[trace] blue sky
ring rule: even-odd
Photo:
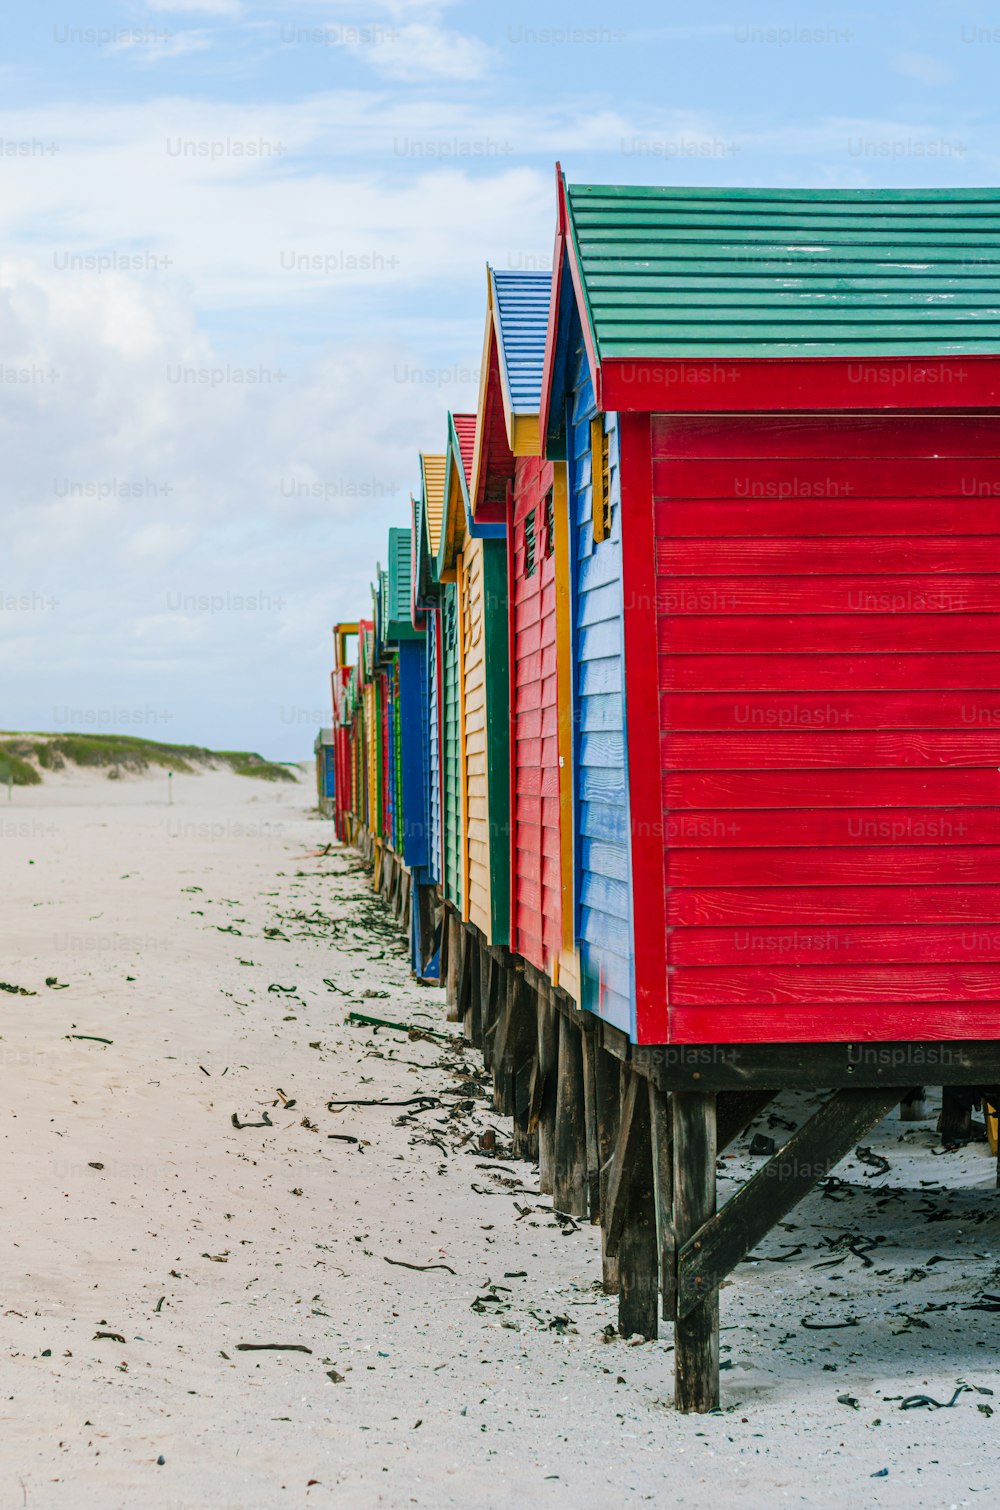
[[[813,12],[802,5],[732,6],[423,3],[266,5],[253,0],[107,0],[103,3],[7,8],[0,61],[0,429],[5,474],[0,501],[0,727],[105,728],[302,758],[327,716],[332,622],[359,613],[389,525],[406,521],[419,450],[443,447],[447,408],[474,405],[485,308],[484,265],[546,267],[554,233],[554,160],[576,181],[830,186],[963,186],[1000,182],[994,100],[1000,60],[1000,16],[938,2]]]

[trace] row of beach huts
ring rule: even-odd
[[[675,1324],[677,1405],[702,1411],[718,1404],[718,1285],[803,1195],[895,1105],[926,1082],[948,1085],[954,1115],[1000,1084],[1000,200],[997,190],[797,191],[568,185],[559,172],[552,274],[489,268],[477,412],[447,414],[422,455],[410,514],[391,530],[362,616],[336,625],[332,731],[322,750],[322,788],[342,841],[360,848],[409,938],[415,975],[447,984],[450,1007],[493,1071],[497,1110],[512,1117],[514,1154],[539,1157],[540,1182],[564,1212],[602,1222],[605,1284],[620,1294],[620,1330],[655,1337],[659,1315]],[[723,1208],[716,1210],[715,1159],[784,1088],[828,1089],[824,1104]]]

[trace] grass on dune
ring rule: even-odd
[[[269,781],[294,781],[295,777],[288,768],[248,751],[215,751],[199,746],[167,744],[135,736],[112,734],[69,733],[63,734],[10,734],[0,734],[0,781],[6,783],[9,775],[15,785],[36,785],[43,779],[39,770],[60,770],[70,766],[142,773],[154,766],[181,774],[189,774],[202,767],[224,763],[236,774]]]

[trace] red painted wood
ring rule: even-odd
[[[791,690],[823,692],[851,689],[857,692],[914,689],[1000,689],[1000,656],[986,651],[953,654],[801,655],[790,654],[671,656],[660,658],[660,686],[663,691],[711,692],[718,691],[742,692],[751,687],[756,692]]]
[[[691,848],[810,847],[824,848],[863,845],[885,845],[894,849],[915,845],[1000,845],[1000,806],[935,808],[822,807],[817,806],[785,809],[778,813],[763,809],[680,810],[669,815],[665,835],[672,852]],[[814,794],[817,802],[823,795],[821,786]]]
[[[959,962],[967,966],[981,958],[994,959],[1000,956],[1000,922],[992,924],[828,925],[812,926],[801,924],[730,927],[681,928],[670,933],[668,957],[674,966],[758,966],[762,964],[803,965],[834,967],[863,964]]]
[[[822,500],[822,508],[804,509],[802,500],[690,498],[667,496],[655,500],[656,533],[675,542],[691,537],[701,537],[710,541],[744,537],[771,538],[790,535],[802,538],[870,537],[901,536],[911,541],[918,536],[1000,535],[1000,499],[995,497],[873,498],[860,496]]]
[[[656,415],[651,426],[655,582],[629,599],[638,618],[655,617],[661,807],[656,837],[633,832],[633,853],[655,843],[666,863],[670,1008],[660,1015],[661,1036],[669,1042],[837,1041],[861,1034],[874,1039],[915,1036],[921,1023],[956,1037],[984,1037],[983,1021],[1000,999],[1000,417],[935,415]],[[648,704],[648,686],[636,694],[629,666],[630,755],[633,707]]]
[[[731,1007],[721,1014],[716,1007],[679,1007],[671,1014],[669,1044],[715,1044],[819,1042],[873,1045],[869,1063],[880,1063],[898,1073],[911,1068],[916,1082],[927,1082],[934,1068],[945,1079],[948,1061],[946,1051],[934,1048],[935,1044],[967,1039],[972,1035],[979,1040],[1000,1040],[1000,1001],[977,1001],[971,1010],[968,1002],[918,1004],[872,1001],[858,1007],[832,1003],[806,1007]],[[902,1062],[891,1043],[928,1043],[926,1058],[910,1050]]]
[[[660,694],[660,716],[664,730],[744,732],[789,731],[956,730],[987,727],[1000,734],[1000,687],[975,691],[827,692],[818,695],[810,692],[701,692]]]
[[[989,572],[998,543],[994,536],[972,533],[939,538],[934,536],[898,537],[885,535],[829,538],[802,537],[763,538],[758,536],[735,540],[666,538],[657,542],[657,571],[662,575],[681,579],[777,572],[782,575],[835,576],[855,574],[863,567],[865,575],[975,574]]]
[[[924,766],[1000,766],[1000,725],[984,728],[953,731],[927,730],[849,733],[844,731],[818,732],[664,733],[661,754],[673,770],[691,769],[868,768]]]
[[[965,804],[993,807],[1000,798],[1000,773],[991,765],[978,768],[911,769],[771,770],[692,772],[665,771],[661,784],[668,821],[675,809],[747,808],[780,809],[807,806],[854,807],[866,804],[872,807],[918,806],[937,807]]]
[[[557,803],[546,807],[543,793],[558,794],[555,557],[545,551],[543,519],[545,497],[553,479],[552,464],[528,457],[516,460],[510,507],[509,545],[512,615],[511,663],[512,671],[512,872],[513,910],[512,947],[538,969],[550,975],[561,948],[560,816]],[[530,511],[535,510],[535,571],[526,575],[524,522]]]
[[[963,357],[950,359],[920,358],[853,359],[849,358],[793,358],[687,361],[656,361],[626,358],[604,360],[600,375],[601,402],[607,410],[665,413],[700,412],[729,413],[833,410],[965,410],[1000,406],[1000,359],[993,357]]]
[[[681,887],[798,885],[809,886],[846,885],[989,884],[1000,876],[1000,848],[988,845],[931,845],[779,848],[669,850],[665,869],[669,886]]]
[[[1000,459],[995,418],[975,414],[939,415],[928,411],[915,424],[912,417],[884,414],[852,416],[850,428],[842,424],[835,430],[826,414],[742,414],[736,437],[731,416],[654,414],[652,421],[651,444],[653,457],[702,460],[720,457],[729,460],[732,456],[774,458],[818,456],[840,458],[881,456],[934,458],[958,447],[963,457]]]
[[[874,652],[954,653],[968,651],[1000,651],[1000,613],[863,613],[811,615],[807,611],[796,614],[723,615],[719,613],[675,614],[669,610],[669,596],[665,593],[656,600],[662,604],[656,633],[661,654],[717,654],[723,645],[734,647],[732,654],[777,652],[826,653]]]
[[[690,888],[673,887],[668,893],[668,923],[674,927],[730,925],[744,927],[772,924],[822,926],[833,924],[871,924],[874,918],[883,924],[967,922],[994,928],[1000,913],[1000,885],[842,886],[819,887],[785,886]]]
[[[868,564],[859,554],[859,573],[845,576],[802,576],[786,575],[671,578],[659,575],[655,589],[658,612],[673,615],[779,615],[801,613],[816,615],[918,615],[1000,614],[1000,575],[984,571],[981,575],[897,574],[862,574],[860,569]]]
[[[806,965],[682,968],[671,970],[671,1001],[679,1006],[724,1006],[781,1004],[806,1008],[826,1004],[862,1004],[873,1001],[905,1003],[1000,1000],[1000,964],[980,964],[970,961],[926,964]]]
[[[910,499],[941,496],[962,497],[971,513],[979,496],[1000,497],[1000,460],[946,456],[936,460],[901,458],[873,446],[873,456],[864,459],[836,456],[784,458],[743,458],[699,460],[660,458],[653,461],[654,498],[760,500],[793,500],[805,505],[858,497]]]

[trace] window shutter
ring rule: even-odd
[[[609,438],[604,429],[603,417],[597,416],[591,422],[592,500],[593,524],[593,537],[596,544],[609,538],[611,526],[611,504]]]

